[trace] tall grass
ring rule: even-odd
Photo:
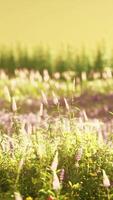
[[[48,70],[49,74],[53,74],[54,72],[58,72],[62,73],[66,71],[73,71],[75,72],[75,76],[82,80],[82,73],[86,73],[87,80],[88,79],[93,79],[95,73],[98,73],[101,78],[103,77],[104,73],[106,70],[106,68],[109,68],[112,73],[113,69],[113,62],[112,55],[110,59],[105,59],[105,50],[102,48],[98,47],[96,51],[94,52],[92,56],[89,56],[84,49],[79,53],[73,51],[68,49],[63,53],[57,54],[57,55],[53,57],[50,50],[48,49],[45,50],[43,47],[36,47],[32,52],[32,54],[29,54],[27,49],[18,48],[17,50],[7,49],[2,49],[1,47],[0,54],[0,69],[4,69],[7,73],[13,74],[16,68],[17,69],[21,69],[25,68],[29,70],[34,69],[34,70],[38,70],[42,74],[44,69]]]

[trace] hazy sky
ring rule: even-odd
[[[0,0],[0,44],[13,45],[19,43],[28,46],[32,45],[41,44],[48,45],[53,48],[58,48],[64,45],[69,44],[76,47],[85,46],[91,48],[95,46],[99,42],[105,40],[108,45],[113,46],[113,0]]]

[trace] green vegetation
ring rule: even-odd
[[[14,74],[16,68],[17,69],[23,69],[25,68],[29,70],[33,70],[31,69],[37,70],[42,74],[44,69],[47,69],[50,75],[51,75],[56,72],[58,72],[62,73],[66,71],[73,71],[76,78],[77,80],[78,78],[80,82],[83,80],[83,75],[85,72],[87,80],[93,79],[97,76],[98,77],[103,78],[107,76],[112,76],[113,67],[112,66],[112,55],[111,58],[105,58],[105,52],[104,48],[102,48],[98,47],[96,51],[91,57],[91,55],[89,56],[86,52],[84,48],[81,52],[82,53],[78,53],[68,49],[58,55],[54,56],[52,56],[51,51],[42,47],[38,47],[34,49],[30,55],[27,50],[28,49],[24,49],[18,48],[16,51],[4,49],[1,49],[0,54],[0,69],[1,69],[5,70],[9,75]]]

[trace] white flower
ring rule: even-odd
[[[59,190],[60,188],[60,184],[59,179],[55,171],[53,173],[53,189],[55,190]]]
[[[106,188],[110,186],[110,181],[104,169],[103,171],[102,169],[103,173],[103,184],[105,188],[106,186]]]
[[[18,192],[14,192],[15,200],[23,200],[23,199],[20,193]]]
[[[14,97],[12,97],[12,111],[15,112],[17,111],[17,105]]]
[[[57,170],[58,162],[58,151],[56,151],[56,153],[52,163],[51,168],[52,171],[56,171]]]

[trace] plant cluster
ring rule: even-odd
[[[13,128],[9,135],[0,128],[0,199],[9,200],[13,199],[18,200],[22,199],[47,200],[53,199],[54,200],[85,199],[89,200],[94,199],[112,199],[113,188],[112,185],[113,180],[112,176],[113,172],[113,163],[112,138],[110,133],[105,139],[100,131],[99,122],[94,124],[94,125],[88,120],[86,114],[84,120],[80,119],[76,120],[70,113],[70,108],[66,99],[65,100],[65,104],[67,111],[67,116],[64,117],[59,115],[56,121],[48,122],[46,127],[39,127],[35,129],[29,124],[27,124],[27,129],[24,123],[17,121],[16,106],[14,101],[12,102],[13,112],[14,113],[12,117]]]

